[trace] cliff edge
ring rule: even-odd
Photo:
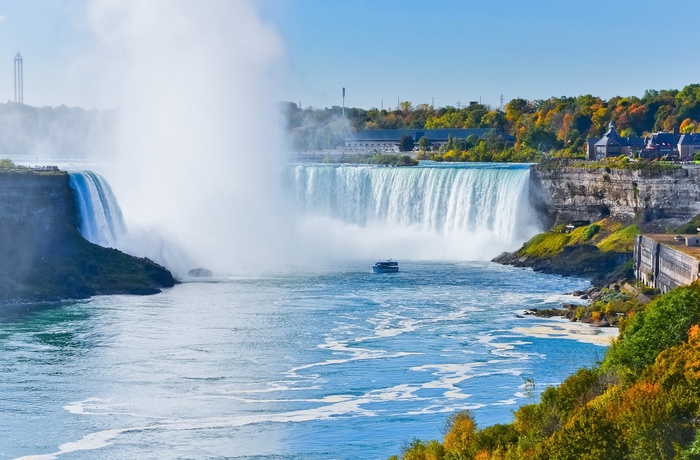
[[[700,214],[700,167],[693,165],[680,166],[633,163],[613,167],[600,163],[589,163],[578,166],[560,162],[545,162],[531,167],[530,186],[531,201],[545,219],[545,228],[551,228],[559,224],[567,224],[573,221],[584,221],[593,222],[609,217],[626,222],[633,221],[647,230],[663,231],[667,227],[675,227]]]
[[[69,183],[69,176],[66,172],[21,169],[0,172],[0,303],[43,301],[86,297],[103,294],[153,294],[176,283],[169,271],[149,260],[133,257],[114,249],[100,247],[85,240],[77,230],[78,215],[74,192]]]

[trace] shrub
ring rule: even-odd
[[[585,228],[583,235],[583,239],[584,241],[588,241],[592,239],[600,230],[601,229],[600,225],[595,224],[591,224]]]
[[[423,442],[418,439],[414,439],[411,443],[405,446],[402,450],[401,460],[443,460],[445,452],[443,446],[438,441],[434,440]],[[391,460],[398,460],[397,456],[393,456],[388,459]]]
[[[502,449],[506,448],[510,445],[517,443],[518,439],[517,433],[513,424],[494,424],[496,425],[489,426],[477,432],[475,442],[476,440],[477,451],[494,451],[500,448]]]

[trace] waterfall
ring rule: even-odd
[[[92,172],[70,172],[70,185],[76,192],[77,205],[80,217],[79,228],[82,235],[90,242],[107,247],[115,247],[118,239],[126,233],[126,227],[124,223],[122,213],[109,185],[100,175]]]
[[[273,229],[290,244],[265,259],[280,263],[297,263],[354,258],[374,260],[387,258],[421,260],[489,260],[504,251],[514,250],[540,230],[535,213],[528,202],[529,166],[508,164],[425,164],[415,167],[392,167],[356,165],[296,164],[283,169],[283,187],[289,200],[288,209],[284,210],[288,225]],[[127,234],[121,211],[109,186],[103,178],[93,172],[72,172],[69,181],[76,194],[80,216],[80,231],[87,240],[103,246],[115,247],[125,252],[142,257],[148,257],[180,274],[200,265],[177,241],[167,240],[156,230],[134,228]],[[251,245],[249,240],[235,240],[237,246]],[[280,209],[270,209],[263,212],[284,212]],[[228,199],[247,199],[243,196]],[[217,239],[212,244],[221,245]]]
[[[359,239],[369,240],[377,238],[388,244],[397,239],[404,242],[392,246],[409,257],[424,258],[451,258],[463,260],[488,259],[505,250],[515,249],[539,230],[528,196],[529,166],[508,164],[433,164],[414,167],[397,167],[306,164],[297,164],[286,170],[284,180],[298,213],[309,218],[324,219],[326,230],[340,226],[352,227],[354,233],[365,233]],[[401,248],[402,244],[423,246],[414,250]]]

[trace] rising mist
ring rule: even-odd
[[[183,259],[227,274],[242,269],[256,269],[276,261],[283,251],[288,225],[281,202],[280,169],[283,163],[282,124],[278,104],[284,50],[278,35],[261,21],[250,1],[209,0],[198,2],[179,0],[130,1],[96,0],[89,4],[90,23],[101,44],[104,91],[114,92],[119,102],[120,120],[117,130],[116,157],[106,175],[118,198],[134,238],[125,243],[125,249],[162,260],[165,254],[162,243],[154,243],[153,230],[181,248],[189,257],[163,261],[180,274],[192,266],[177,266]]]

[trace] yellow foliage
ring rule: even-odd
[[[448,422],[450,427],[444,438],[443,446],[447,452],[457,456],[462,455],[467,455],[475,451],[475,445],[476,425],[471,415],[466,410],[452,415]]]
[[[680,125],[680,132],[685,134],[694,132],[695,128],[695,123],[689,118],[685,118]]]
[[[449,151],[444,153],[442,157],[444,161],[449,162],[455,162],[459,154],[456,150],[451,150]]]
[[[600,250],[603,251],[631,252],[634,246],[634,241],[637,234],[641,233],[641,230],[635,225],[631,225],[616,231],[600,241],[597,245]]]
[[[685,365],[685,370],[684,374],[686,379],[691,382],[694,383],[700,380],[700,326],[696,325],[693,325],[688,332],[688,341],[689,355]]]

